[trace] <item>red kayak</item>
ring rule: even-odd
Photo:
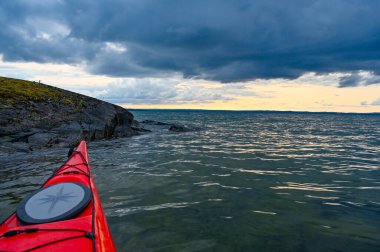
[[[66,163],[62,166],[37,190],[22,200],[13,214],[0,225],[0,251],[64,251],[68,252],[81,251],[115,251],[115,247],[109,229],[93,179],[88,158],[87,150],[85,141],[81,141],[79,145],[73,152]]]

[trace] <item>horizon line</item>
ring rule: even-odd
[[[369,115],[380,115],[380,111],[378,112],[345,112],[323,111],[311,111],[283,110],[242,110],[214,109],[200,109],[172,108],[129,108],[125,107],[125,109],[130,110],[152,110],[173,111],[201,111],[218,112],[216,111],[225,112],[248,112],[275,113],[301,113],[322,114],[350,114]]]

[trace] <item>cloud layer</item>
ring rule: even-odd
[[[295,79],[308,72],[319,74],[339,72],[353,73],[340,79],[340,87],[372,84],[365,81],[358,75],[358,71],[366,71],[371,73],[377,82],[380,71],[380,1],[372,0],[300,0],[288,1],[266,0],[248,1],[196,0],[192,1],[184,0],[98,0],[57,0],[53,1],[35,0],[16,0],[12,1],[0,1],[0,53],[5,61],[26,61],[77,64],[85,64],[90,73],[122,77],[164,77],[180,74],[187,78],[203,79],[230,82],[277,78]]]
[[[247,87],[243,85],[222,86],[218,84],[203,81],[194,83],[184,82],[178,81],[178,78],[121,78],[109,84],[104,88],[97,92],[94,96],[107,101],[120,104],[126,103],[131,104],[189,104],[210,103],[216,101],[222,101],[224,102],[234,100],[236,96],[259,96],[259,95],[247,89]]]
[[[364,86],[376,84],[380,84],[380,76],[376,75],[374,75],[370,72],[353,72],[345,76],[339,78],[339,86],[342,87],[347,87]]]

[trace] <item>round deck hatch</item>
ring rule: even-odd
[[[91,192],[89,188],[80,183],[64,182],[65,183],[60,183],[39,189],[27,197],[23,199],[17,208],[16,213],[19,219],[26,224],[36,224],[66,220],[71,218],[80,213],[87,206],[91,199]]]

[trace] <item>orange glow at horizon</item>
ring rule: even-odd
[[[235,95],[233,100],[221,101],[212,101],[201,103],[192,103],[192,102],[173,104],[119,104],[125,108],[136,109],[197,109],[220,110],[267,110],[290,111],[330,112],[356,112],[363,113],[380,112],[380,105],[369,105],[374,101],[378,99],[380,94],[380,86],[376,85],[364,87],[340,88],[333,86],[324,86],[308,84],[263,84],[259,85],[251,85],[248,91],[253,91],[262,96],[243,96]],[[363,103],[370,104],[365,106]]]

